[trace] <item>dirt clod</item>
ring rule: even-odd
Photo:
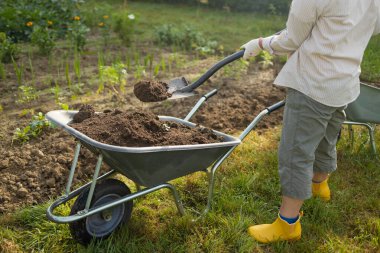
[[[140,101],[145,102],[157,102],[165,100],[171,96],[171,95],[168,91],[168,84],[165,83],[160,81],[148,80],[138,81],[134,86],[134,90],[133,91],[135,95]]]
[[[73,121],[73,122],[78,123],[80,123],[84,120],[91,117],[95,114],[95,112],[94,108],[90,105],[83,105],[80,109],[78,113],[74,116]]]
[[[116,109],[113,113],[97,114],[81,123],[75,123],[71,124],[72,127],[93,139],[103,143],[119,146],[136,147],[158,146],[177,145],[205,144],[210,143],[221,142],[223,138],[218,136],[210,129],[198,126],[193,128],[173,122],[165,121],[160,121],[156,115],[148,112],[121,112]]]

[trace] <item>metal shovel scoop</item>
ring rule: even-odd
[[[241,50],[225,58],[213,66],[204,74],[197,80],[193,83],[189,85],[188,81],[183,77],[176,78],[172,80],[168,83],[168,91],[171,95],[170,99],[176,99],[183,98],[195,95],[194,90],[204,83],[206,81],[215,73],[220,69],[226,65],[234,61],[243,57],[245,50]]]

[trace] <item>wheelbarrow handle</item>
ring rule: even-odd
[[[180,90],[182,92],[190,92],[192,91],[201,85],[220,69],[226,65],[234,61],[243,57],[244,53],[244,49],[233,54],[228,56],[213,66],[204,74],[196,81],[190,85],[185,87]]]

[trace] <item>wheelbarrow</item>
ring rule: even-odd
[[[222,137],[223,141],[219,143],[187,145],[149,147],[123,147],[110,145],[98,142],[72,128],[69,124],[77,112],[60,110],[47,113],[46,118],[55,124],[61,127],[77,139],[74,156],[64,195],[59,198],[50,205],[47,210],[47,219],[57,223],[69,223],[71,234],[74,239],[80,243],[86,245],[93,239],[98,240],[104,239],[111,235],[113,231],[130,220],[134,199],[165,188],[169,189],[173,195],[178,212],[183,216],[185,211],[175,186],[168,181],[196,172],[201,171],[208,173],[209,179],[207,205],[203,211],[198,213],[202,216],[211,209],[213,197],[216,172],[222,163],[258,123],[264,116],[284,106],[285,102],[281,101],[265,109],[256,116],[238,138],[213,130],[215,134]],[[93,174],[92,181],[71,192],[71,188],[81,146],[86,147],[98,157],[97,163]],[[216,89],[203,96],[184,119],[160,115],[159,119],[163,121],[172,121],[191,127],[197,126],[189,121],[202,104],[208,99],[217,93]],[[61,216],[54,213],[55,209],[72,199],[78,196],[71,208],[69,216]],[[121,181],[109,177],[116,173],[120,173],[136,183],[136,191],[132,193],[128,186]],[[113,169],[100,176],[100,169],[103,161]]]

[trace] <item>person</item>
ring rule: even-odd
[[[248,228],[248,233],[259,242],[266,243],[282,240],[297,240],[301,238],[300,210],[304,201],[312,196],[319,197],[326,201],[330,200],[330,190],[328,184],[329,175],[336,170],[337,165],[336,145],[338,134],[345,117],[344,110],[348,104],[356,99],[360,92],[360,66],[365,49],[371,37],[376,34],[380,33],[380,0],[293,0],[291,4],[286,29],[276,35],[252,40],[242,46],[245,50],[243,58],[247,59],[256,56],[263,50],[276,55],[286,54],[290,56],[273,83],[287,88],[286,101],[283,118],[283,125],[278,154],[279,164],[279,171],[282,195],[282,202],[277,219],[271,224],[254,225]]]

